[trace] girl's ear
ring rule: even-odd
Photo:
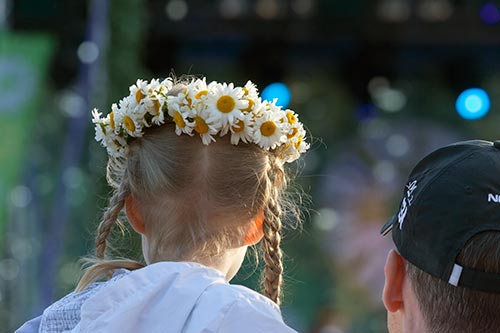
[[[140,207],[137,204],[136,200],[130,194],[125,201],[125,207],[127,216],[130,223],[133,229],[137,232],[141,234],[145,234],[145,225]]]
[[[247,246],[256,244],[263,238],[264,234],[263,229],[264,215],[264,211],[261,211],[252,221],[250,226],[247,231],[244,237],[243,244],[243,245]]]

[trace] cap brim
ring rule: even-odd
[[[380,233],[381,233],[382,236],[388,235],[387,234],[392,231],[393,227],[394,224],[397,219],[397,215],[393,215],[384,225],[381,229]]]

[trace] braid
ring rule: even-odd
[[[110,199],[109,205],[98,227],[98,233],[95,240],[96,250],[96,256],[100,259],[104,259],[107,239],[110,233],[111,229],[117,221],[119,215],[125,204],[125,200],[130,193],[128,183],[126,179],[124,179],[121,184]]]
[[[268,176],[268,190],[269,196],[267,204],[264,210],[264,221],[263,226],[264,236],[263,241],[265,268],[264,286],[265,290],[265,295],[279,305],[280,303],[281,290],[283,266],[282,261],[282,252],[280,246],[281,236],[280,232],[282,227],[281,216],[282,211],[280,201],[280,190],[284,180],[284,173],[281,167],[275,165],[269,169]]]

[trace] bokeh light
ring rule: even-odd
[[[394,165],[391,161],[383,160],[377,162],[373,168],[373,174],[375,179],[380,183],[390,183],[395,177],[397,172]]]
[[[431,22],[441,22],[445,21],[449,19],[453,13],[453,8],[452,3],[448,0],[423,0],[418,3],[417,8],[417,15],[423,20]]]
[[[391,23],[400,23],[406,21],[410,18],[411,14],[411,3],[407,0],[382,0],[379,4],[377,11],[378,16],[384,21]]]
[[[463,91],[458,97],[456,103],[456,109],[459,115],[463,118],[469,120],[474,120],[479,119],[485,116],[488,112],[490,108],[490,100],[488,94],[483,89],[477,88],[473,88]]]
[[[381,109],[387,112],[397,112],[402,110],[405,106],[407,102],[407,99],[404,93],[400,90],[392,88],[388,88],[384,87],[377,90],[372,96],[375,105]]]
[[[372,104],[366,103],[368,104],[362,104],[357,107],[356,111],[356,115],[359,121],[367,121],[372,119],[376,117],[377,115],[377,108]]]
[[[188,6],[186,1],[180,0],[170,0],[166,5],[165,10],[167,15],[170,20],[175,21],[179,21],[183,19],[187,16],[188,12]]]
[[[291,5],[292,10],[296,13],[301,16],[305,16],[310,15],[313,9],[313,1],[311,0],[292,0],[290,5]]]
[[[11,202],[14,206],[19,208],[23,208],[27,207],[30,203],[32,199],[32,194],[31,190],[27,187],[22,185],[18,186],[17,186],[11,190],[10,194],[10,198]]]
[[[279,15],[280,9],[279,3],[275,0],[258,0],[255,9],[258,16],[264,19],[273,19],[277,17]]]
[[[99,49],[96,43],[89,41],[83,41],[79,46],[77,50],[77,55],[81,62],[86,64],[90,64],[97,60],[97,59],[99,55]]]
[[[278,83],[273,83],[264,88],[260,96],[265,100],[271,101],[276,98],[278,99],[276,105],[286,108],[289,104],[291,99],[291,94],[290,90],[286,84],[277,82]]]
[[[84,111],[83,107],[85,104],[85,99],[77,93],[71,90],[62,90],[57,98],[57,103],[61,111],[65,116],[72,117],[77,117],[81,116]]]
[[[7,258],[0,261],[0,278],[8,281],[16,279],[18,277],[20,269],[18,262],[16,260],[9,258]]]
[[[386,149],[389,154],[394,157],[401,157],[407,154],[410,148],[409,142],[407,138],[403,135],[399,134],[392,134],[394,135],[389,136],[386,142]]]
[[[480,17],[483,22],[487,24],[493,25],[499,23],[500,21],[500,10],[497,5],[496,5],[492,2],[487,2],[481,7],[480,12]]]
[[[313,221],[314,226],[318,229],[322,231],[328,231],[333,229],[339,222],[339,218],[338,214],[334,209],[330,208],[321,208],[318,212]]]
[[[221,0],[219,4],[219,8],[221,16],[227,19],[233,19],[238,17],[242,15],[243,11],[245,10],[246,4],[241,0]]]
[[[77,167],[68,167],[63,171],[62,178],[64,185],[69,188],[77,188],[81,187],[84,179],[84,176],[81,169]]]

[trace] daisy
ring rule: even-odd
[[[127,144],[125,139],[117,135],[111,135],[106,137],[105,145],[107,149],[108,154],[112,157],[118,158],[123,157],[126,155],[128,149]]]
[[[208,86],[205,78],[202,79],[199,79],[195,80],[189,85],[190,87],[190,92],[192,93],[191,97],[194,99],[199,100],[206,100],[209,92],[216,83],[217,82],[211,82]]]
[[[287,139],[290,141],[294,141],[300,136],[305,136],[305,131],[302,124],[298,122],[293,125],[291,125],[289,126],[289,130],[287,133]]]
[[[187,111],[191,117],[195,117],[201,110],[206,109],[206,105],[205,101],[209,92],[205,79],[201,80],[193,80],[190,84],[189,83],[184,91],[185,97],[185,101],[181,102],[187,106]]]
[[[268,109],[268,103],[267,101],[263,101],[260,97],[253,102],[255,103],[252,108],[251,113],[254,114],[255,117],[261,117],[265,111],[266,112]]]
[[[206,102],[208,107],[214,114],[218,114],[220,117],[220,121],[221,127],[233,126],[237,120],[242,118],[242,110],[248,107],[248,101],[241,99],[243,95],[243,90],[237,86],[236,89],[232,83],[228,84],[225,83],[221,84],[218,83],[213,85],[212,89],[211,89]]]
[[[306,132],[305,131],[303,128],[301,128],[297,136],[296,140],[293,141],[295,147],[299,154],[301,154],[305,152],[310,148],[310,144],[305,141]]]
[[[129,107],[133,107],[135,105],[134,98],[133,96],[128,96],[123,98],[119,101],[118,106],[120,109],[125,110],[129,108]]]
[[[213,135],[215,135],[218,133],[217,124],[210,120],[210,111],[206,108],[198,112],[194,119],[194,125],[193,129],[198,133],[202,139],[203,144],[207,145],[214,141]]]
[[[174,122],[176,126],[175,133],[180,136],[183,132],[189,135],[192,135],[193,125],[188,119],[188,115],[187,112],[183,111],[183,107],[176,101],[175,96],[170,96],[167,100],[168,108],[168,113]],[[170,98],[170,97],[174,97],[175,98]]]
[[[299,123],[298,126],[294,127],[293,135],[292,137],[289,133],[288,138],[287,148],[285,154],[288,155],[286,161],[290,162],[298,158],[301,154],[305,152],[310,148],[310,144],[305,141],[306,133],[301,123]]]
[[[117,134],[119,133],[123,119],[124,114],[123,110],[127,110],[125,109],[120,107],[115,103],[113,103],[111,108],[112,110],[108,115],[110,126],[114,133]]]
[[[106,128],[103,124],[97,123],[95,125],[95,140],[100,143],[104,146],[104,141],[107,134],[106,132]]]
[[[249,80],[242,89],[244,93],[242,97],[249,98],[256,100],[258,97],[258,90],[255,84],[253,83]]]
[[[236,124],[230,128],[231,132],[231,143],[236,146],[240,140],[245,143],[251,142],[254,119],[252,114],[248,113],[243,115],[243,119],[237,120]]]
[[[183,113],[185,117],[193,117],[196,115],[196,111],[192,109],[192,99],[186,94],[188,93],[187,88],[184,89],[176,95],[171,96],[167,96],[167,102],[168,112],[171,117],[173,117],[173,113],[176,111]]]
[[[173,85],[174,85],[172,79],[170,78],[165,78],[160,84],[159,93],[165,93],[172,89]]]
[[[142,137],[142,128],[143,124],[141,123],[142,117],[136,113],[130,112],[123,115],[123,120],[122,127],[126,132],[129,135],[133,137]]]
[[[165,100],[162,98],[156,98],[151,100],[152,104],[148,109],[148,112],[154,116],[151,120],[153,124],[160,125],[164,123],[164,111],[163,111]]]
[[[138,137],[142,136],[142,132],[143,122],[144,117],[143,108],[138,107],[137,104],[134,108],[130,103],[130,100],[126,99],[121,100],[118,107],[115,103],[112,106],[112,111],[110,114],[110,124],[113,129],[115,134],[119,135],[122,130],[126,134],[133,137]]]
[[[242,111],[247,112],[251,112],[255,106],[259,99],[258,92],[258,91],[255,85],[249,80],[242,89],[243,91],[243,99],[247,101],[248,101],[248,107],[242,110]]]
[[[149,90],[147,81],[142,80],[138,78],[135,85],[132,85],[129,89],[131,98],[132,96],[137,105],[138,104],[139,104],[143,98],[147,96],[148,90]]]
[[[159,79],[152,79],[147,86],[147,92],[150,96],[158,94],[161,89],[162,85]]]
[[[295,147],[293,143],[289,142],[282,148],[281,147],[278,153],[279,158],[281,158],[284,162],[289,163],[293,162],[294,161],[300,157],[300,153],[298,151]]]
[[[93,122],[95,125],[95,140],[103,145],[104,145],[104,141],[106,136],[109,135],[112,130],[110,127],[110,117],[108,113],[108,116],[104,118],[100,118],[101,113],[96,110],[98,109],[94,109],[92,112],[93,116]]]
[[[301,136],[300,135],[295,145],[296,148],[299,154],[301,154],[305,152],[310,148],[310,144],[304,141],[304,138]]]
[[[282,117],[281,112],[274,112],[268,111],[263,113],[261,117],[255,119],[254,127],[252,133],[253,138],[253,142],[265,149],[274,149],[286,141],[286,133],[284,130],[285,124],[280,121]]]
[[[295,126],[298,122],[298,118],[295,112],[289,109],[287,109],[286,111],[285,109],[286,118],[288,123],[293,126],[294,124]]]
[[[144,116],[143,115],[143,124],[149,128],[152,124],[161,125],[164,121],[164,116],[163,107],[166,99],[162,96],[157,95],[153,93],[153,95],[149,95],[144,99],[143,110],[138,111],[143,112]],[[153,117],[145,117],[146,113]],[[141,108],[141,106],[137,106],[137,110]]]
[[[263,102],[266,106],[267,109],[273,112],[277,112],[282,111],[282,107],[275,104],[279,101],[277,100],[279,99],[275,98],[271,101],[265,101]]]

